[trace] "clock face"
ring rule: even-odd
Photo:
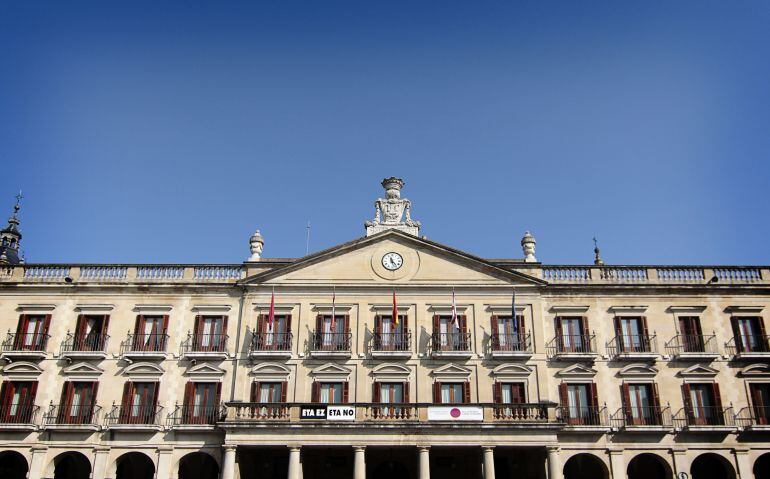
[[[401,255],[395,252],[391,252],[385,254],[382,258],[382,263],[383,267],[390,271],[394,271],[400,268],[403,264],[403,259]]]

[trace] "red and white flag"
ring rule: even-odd
[[[330,327],[330,333],[334,333],[336,329],[336,313],[335,309],[336,297],[336,287],[333,287],[332,306],[331,318]]]
[[[457,311],[455,295],[454,287],[453,286],[452,293],[451,313],[452,319],[452,323],[456,329],[460,329],[459,321],[457,313]]]

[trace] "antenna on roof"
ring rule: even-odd
[[[309,248],[310,236],[311,226],[309,221],[307,222],[306,231],[306,257],[309,253]]]

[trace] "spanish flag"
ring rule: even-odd
[[[392,315],[392,322],[394,326],[394,329],[398,327],[399,323],[398,309],[395,289],[393,289],[393,294]]]

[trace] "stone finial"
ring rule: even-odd
[[[250,238],[249,244],[250,248],[251,255],[248,259],[248,261],[260,261],[264,246],[264,240],[259,230],[256,230],[254,234]]]
[[[20,192],[16,196],[16,200],[11,217],[8,220],[7,226],[0,231],[0,263],[16,264],[21,263],[18,254],[20,247],[20,243],[22,235],[19,229],[20,222],[18,218],[18,213],[20,209],[20,202],[23,197]]]
[[[525,262],[538,262],[537,258],[535,257],[535,253],[536,241],[533,235],[528,231],[526,231],[521,241],[521,245],[523,250]]]
[[[366,236],[370,236],[388,229],[396,229],[419,237],[419,230],[421,223],[411,218],[411,202],[405,198],[401,198],[400,191],[406,183],[401,179],[394,177],[384,178],[381,184],[385,191],[385,198],[378,198],[375,202],[375,215],[374,219],[365,222]]]
[[[604,265],[604,261],[602,259],[600,255],[600,249],[599,249],[597,240],[594,236],[593,240],[594,244],[594,256],[595,254],[594,260],[594,264],[598,266],[603,265]]]

